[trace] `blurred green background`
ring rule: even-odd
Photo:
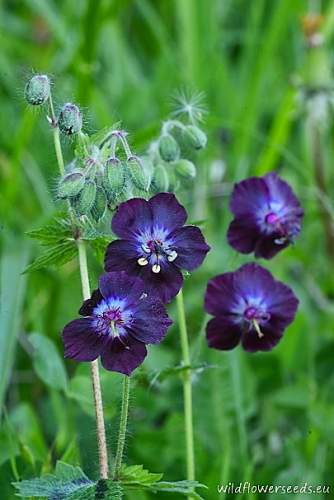
[[[332,2],[296,0],[90,0],[0,0],[0,141],[1,307],[0,330],[0,404],[2,408],[0,435],[0,499],[15,498],[11,482],[52,470],[56,459],[80,464],[91,478],[97,473],[97,454],[88,365],[68,361],[64,372],[60,332],[65,323],[76,316],[82,297],[76,260],[59,269],[49,269],[22,276],[23,267],[42,251],[24,233],[40,225],[55,212],[54,193],[57,171],[51,133],[42,111],[28,109],[23,99],[24,83],[34,70],[51,74],[56,105],[73,99],[83,107],[86,132],[93,132],[120,119],[130,134],[130,142],[138,153],[143,152],[170,112],[170,96],[180,87],[204,92],[208,112],[203,125],[209,136],[208,146],[198,159],[199,176],[179,197],[189,208],[190,220],[204,220],[203,230],[213,249],[202,267],[186,280],[185,297],[194,364],[208,363],[211,367],[194,374],[194,407],[197,479],[210,488],[202,493],[206,499],[225,498],[217,493],[217,484],[244,481],[267,484],[333,484],[334,398],[334,357],[333,206],[334,178],[332,162],[334,144],[331,83],[334,13]],[[228,353],[208,350],[204,337],[203,291],[210,276],[234,269],[252,258],[239,256],[226,243],[225,234],[229,222],[228,197],[233,183],[249,175],[261,175],[275,168],[291,183],[301,199],[306,213],[302,233],[295,247],[282,251],[273,261],[260,262],[293,288],[301,302],[298,314],[279,346],[272,353],[250,355],[238,349]],[[165,342],[150,349],[150,354],[133,384],[126,462],[143,464],[153,472],[164,472],[165,480],[185,479],[181,380],[174,375],[149,384],[157,370],[180,363],[179,340],[176,320]],[[115,449],[121,391],[119,374],[102,373],[110,451]],[[310,12],[323,14],[322,30],[326,45],[307,50],[310,22],[302,30],[301,17]],[[101,270],[101,262],[89,254],[92,286]],[[72,143],[65,140],[64,149],[67,161],[71,160]],[[150,497],[136,493],[131,498],[140,500]],[[170,305],[170,314],[176,319],[175,307]]]

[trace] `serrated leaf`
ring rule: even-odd
[[[156,483],[152,485],[150,489],[155,492],[179,493],[190,498],[200,500],[204,499],[196,492],[196,488],[207,488],[206,486],[196,481],[181,480],[181,481],[170,482],[162,481]]]
[[[29,335],[29,340],[34,348],[33,355],[33,363],[36,372],[43,382],[53,389],[60,389],[65,391],[67,387],[67,376],[63,361],[62,360],[54,343],[50,339],[43,335],[36,333]]]
[[[135,465],[131,466],[126,466],[122,468],[121,475],[121,480],[122,484],[127,485],[141,484],[146,486],[151,485],[155,483],[161,479],[163,475],[162,473],[152,473],[145,469],[144,469],[143,465]]]
[[[18,490],[17,496],[25,498],[30,497],[41,497],[50,500],[121,500],[122,496],[122,488],[120,484],[112,481],[101,480],[94,482],[87,477],[80,467],[77,467],[58,461],[56,467],[54,474],[48,474],[39,478],[13,483],[13,486]]]
[[[71,237],[72,235],[70,222],[64,218],[59,217],[39,228],[26,233],[30,238],[38,240],[42,245],[47,246],[51,246],[55,244],[63,241]]]
[[[73,259],[76,254],[77,250],[74,240],[70,241],[66,241],[55,245],[51,247],[41,255],[32,263],[25,269],[24,274],[30,272],[38,270],[50,265],[60,266],[68,262]]]

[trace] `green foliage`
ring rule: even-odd
[[[45,383],[52,389],[60,389],[65,391],[67,387],[67,376],[63,361],[60,357],[57,349],[52,341],[46,337],[37,333],[33,333],[28,337],[33,349],[33,353],[32,353],[34,368],[37,374],[41,379]]]
[[[103,500],[119,500],[122,498],[120,485],[109,482],[95,482],[90,480],[79,467],[75,467],[60,461],[58,461],[56,466],[55,473],[46,475],[39,478],[13,483],[18,492],[17,495],[23,498],[34,497],[41,497],[50,500],[94,500],[98,499]]]

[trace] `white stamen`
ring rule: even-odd
[[[167,259],[169,262],[173,262],[177,257],[178,256],[177,252],[172,250],[173,251],[168,252]]]
[[[148,264],[148,260],[144,257],[142,257],[138,259],[137,262],[140,266],[146,266]]]
[[[151,252],[150,248],[147,246],[143,244],[142,247],[143,251],[146,253],[150,254]]]
[[[160,272],[161,268],[159,264],[154,264],[152,267],[152,272],[157,274],[158,273]]]

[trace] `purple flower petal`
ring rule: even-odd
[[[224,320],[220,318],[212,318],[208,323],[206,328],[206,332],[207,340],[209,347],[221,350],[230,350],[237,346],[240,341],[241,335],[240,330],[238,326],[229,321]]]
[[[262,327],[261,330],[264,336],[260,338],[257,332],[253,329],[243,334],[241,342],[244,349],[249,352],[265,351],[269,351],[278,344],[281,339],[283,335],[282,330],[278,330],[268,327]]]
[[[236,184],[233,190],[230,201],[230,209],[235,216],[242,217],[247,215],[256,213],[259,210],[265,205],[269,206],[269,190],[263,178],[251,177]]]
[[[266,301],[271,315],[270,324],[278,330],[286,328],[294,319],[298,307],[299,301],[292,290],[282,282],[276,281],[270,293],[267,294]]]
[[[99,287],[104,298],[107,299],[111,297],[123,298],[127,298],[129,303],[134,300],[139,300],[144,291],[144,285],[142,281],[136,277],[128,275],[124,270],[120,272],[112,272],[106,273],[101,276],[99,280]]]
[[[128,336],[124,345],[118,338],[116,338],[109,342],[101,356],[101,361],[104,368],[111,371],[115,371],[129,376],[144,360],[147,354],[147,351],[144,343],[138,341]]]
[[[134,241],[124,240],[115,240],[110,243],[107,248],[105,256],[105,271],[120,271],[125,270],[129,273],[132,272],[136,272],[138,266],[137,262],[138,256],[137,245]]]
[[[138,276],[144,282],[145,290],[150,296],[159,298],[164,303],[170,302],[177,294],[182,287],[183,283],[183,276],[179,269],[174,264],[164,263],[161,267],[161,271],[156,274],[152,272],[151,268],[147,266],[143,267],[138,270]]]
[[[186,226],[175,230],[170,236],[171,240],[173,240],[174,244],[177,249],[177,257],[174,262],[179,267],[191,271],[195,269],[201,265],[206,255],[210,248],[206,243],[201,230],[195,226]]]
[[[136,306],[133,320],[129,329],[133,337],[146,344],[153,344],[161,342],[165,336],[169,327],[173,322],[169,317],[164,306],[161,301],[152,300],[148,297],[140,299]]]
[[[134,198],[122,203],[121,203],[112,219],[112,231],[119,237],[123,239],[131,239],[141,231],[143,231],[152,225],[152,212],[149,204],[146,200],[139,198]]]
[[[289,245],[288,241],[279,244],[275,242],[276,239],[279,240],[279,235],[275,235],[271,234],[272,235],[268,235],[262,236],[260,235],[255,245],[254,253],[256,257],[261,257],[266,259],[270,259],[278,253]]]
[[[294,206],[298,211],[299,215],[302,216],[303,215],[303,211],[298,200],[289,184],[279,177],[274,171],[264,176],[265,181],[270,193],[270,198],[272,203],[277,203],[289,208],[290,211]]]
[[[235,273],[229,272],[212,278],[208,283],[205,295],[205,310],[210,314],[215,316],[232,315],[234,310],[239,310],[240,297],[235,293],[234,286],[234,281]]]
[[[275,282],[270,272],[261,266],[255,263],[247,263],[239,268],[235,273],[235,291],[244,298],[249,298],[264,299],[271,293]]]
[[[227,234],[227,238],[230,245],[236,250],[241,253],[246,254],[253,252],[256,246],[258,239],[260,235],[258,228],[252,217],[246,216],[242,218],[237,218],[232,221],[229,226]]]
[[[177,200],[174,194],[168,193],[160,193],[152,197],[148,202],[152,210],[153,216],[153,225],[161,226],[167,228],[171,231],[184,225],[187,218],[187,213],[185,209]]]
[[[92,318],[80,318],[72,321],[65,326],[62,336],[65,347],[65,357],[74,359],[78,361],[92,361],[98,358],[102,351],[107,341],[107,337],[99,334],[95,331]]]
[[[94,290],[90,299],[85,300],[79,311],[79,314],[83,316],[91,316],[93,312],[94,309],[97,305],[102,299],[103,298],[101,293],[100,290],[96,289],[97,290]]]

